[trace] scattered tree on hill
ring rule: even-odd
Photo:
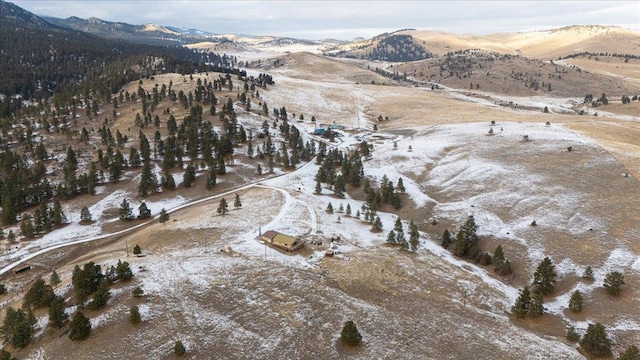
[[[135,298],[139,298],[143,296],[144,294],[144,290],[139,286],[137,286],[132,292],[132,296]]]
[[[341,332],[341,341],[345,344],[349,346],[355,346],[359,345],[362,341],[362,336],[359,332],[354,322],[350,320],[345,323]]]
[[[195,180],[196,176],[196,170],[194,166],[190,164],[186,167],[185,173],[183,179],[183,184],[186,188],[190,188]]]
[[[579,341],[580,339],[580,337],[576,330],[574,326],[570,326],[567,330],[566,339],[569,341],[574,343]]]
[[[119,281],[124,282],[128,281],[132,279],[133,275],[132,271],[128,262],[123,262],[119,259],[116,268],[116,276]]]
[[[544,310],[543,295],[540,293],[536,293],[532,298],[530,302],[528,316],[532,318],[535,318],[543,315],[544,314]]]
[[[618,360],[640,360],[640,353],[639,348],[634,345],[630,345],[618,358]]]
[[[398,191],[403,193],[407,191],[406,190],[404,186],[402,178],[399,178],[397,184],[396,189],[397,187]]]
[[[624,275],[616,271],[614,271],[607,274],[605,279],[603,285],[609,294],[616,296],[620,295],[622,291],[622,287],[625,283],[624,279]]]
[[[236,193],[235,195],[234,206],[235,209],[242,207],[241,199],[240,198],[239,194]]]
[[[133,249],[133,253],[134,255],[138,255],[142,254],[141,247],[137,244],[136,244]]]
[[[612,357],[611,346],[611,342],[607,335],[605,327],[599,323],[595,324],[589,324],[586,332],[583,336],[580,342],[580,346],[589,354],[600,357]]]
[[[181,341],[179,340],[175,342],[173,349],[175,355],[180,356],[184,355],[186,351],[185,347]]]
[[[206,186],[207,189],[210,189],[217,184],[217,177],[216,173],[217,171],[215,166],[211,166],[213,167],[210,167],[207,177]]]
[[[392,230],[391,230],[388,235],[387,238],[387,243],[390,244],[395,244],[396,242],[396,235],[394,231]]]
[[[85,207],[82,207],[80,217],[82,222],[91,222],[92,220],[92,216],[87,206],[83,206]]]
[[[222,198],[220,201],[219,206],[217,209],[217,213],[220,215],[225,215],[227,212],[228,214],[228,206],[227,202],[225,198]]]
[[[351,212],[352,214],[351,209],[349,202],[346,207],[346,208],[345,212],[347,216],[351,216]]]
[[[80,311],[76,311],[76,312],[70,324],[69,338],[74,341],[82,340],[87,338],[90,334],[91,330],[91,324],[89,319]]]
[[[575,290],[572,294],[572,295],[569,302],[568,307],[572,312],[577,313],[581,312],[582,311],[583,303],[583,298],[579,290]]]
[[[372,231],[375,232],[381,232],[383,229],[383,225],[379,216],[376,216],[375,219],[372,224]]]
[[[134,325],[138,324],[142,321],[140,311],[139,313],[139,308],[137,305],[133,305],[130,309],[129,322]]]
[[[21,309],[15,310],[10,307],[7,309],[3,324],[2,331],[5,341],[9,343],[14,348],[22,348],[28,345],[31,339],[33,332],[33,324],[35,324],[35,318],[31,312]]]
[[[583,274],[582,277],[589,280],[594,280],[594,276],[593,271],[591,267],[592,266],[587,266],[585,269]]]
[[[134,218],[133,212],[129,202],[125,199],[124,198],[120,206],[119,215],[120,220],[126,221],[133,220]]]
[[[63,328],[64,324],[68,319],[68,315],[65,313],[64,298],[59,296],[56,296],[50,305],[49,310],[49,326],[55,328]]]
[[[533,284],[532,285],[535,293],[540,293],[544,295],[547,295],[553,292],[555,285],[557,276],[554,265],[549,257],[545,257],[540,264],[534,274]]]
[[[417,227],[413,221],[413,219],[411,219],[409,227],[409,243],[413,252],[417,251],[417,250],[419,243],[419,232]]]
[[[330,214],[333,214],[334,213],[334,209],[333,208],[332,203],[329,203],[326,209],[326,212]]]
[[[452,241],[452,239],[449,231],[447,230],[449,229],[445,229],[445,230],[442,237],[442,243],[441,241],[442,246],[446,249],[447,248],[451,245]]]
[[[160,223],[164,223],[168,221],[169,219],[169,215],[165,209],[166,208],[162,208],[159,217],[159,221]]]
[[[4,284],[0,284],[0,295],[3,295],[7,293],[7,290]]]
[[[519,296],[516,300],[515,304],[511,308],[512,313],[518,318],[522,318],[526,317],[529,312],[531,299],[529,289],[526,285],[522,291],[521,291]]]
[[[140,204],[139,209],[139,213],[138,218],[141,219],[146,219],[151,217],[151,212],[144,201]]]

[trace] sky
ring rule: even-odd
[[[9,0],[17,5],[36,14],[64,18],[75,16],[82,18],[96,17],[108,21],[115,21],[138,25],[152,23],[159,25],[192,28],[219,34],[272,35],[314,40],[329,38],[348,40],[358,37],[369,38],[379,34],[407,28],[440,30],[444,32],[486,34],[496,32],[506,32],[540,30],[571,25],[595,24],[600,25],[616,25],[640,32],[640,1],[423,1],[240,1],[178,0],[141,1],[133,0],[84,0]]]

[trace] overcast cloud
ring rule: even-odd
[[[16,0],[12,2],[36,14],[64,18],[75,16],[83,18],[96,17],[104,20],[140,24],[150,23],[198,29],[220,34],[270,35],[309,39],[335,38],[349,40],[355,37],[371,37],[382,33],[405,28],[432,29],[448,32],[485,34],[495,32],[539,30],[569,25],[595,24],[602,25],[617,25],[640,32],[640,1],[404,1],[206,1],[202,0],[118,1],[95,0],[91,1],[67,0],[63,1]]]

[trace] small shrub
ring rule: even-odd
[[[342,330],[341,335],[341,339],[343,343],[349,346],[356,346],[360,344],[362,340],[362,337],[353,321],[350,320],[346,322]]]
[[[179,339],[178,341],[176,341],[174,346],[173,349],[175,355],[180,356],[184,355],[186,351],[186,350],[183,344]]]

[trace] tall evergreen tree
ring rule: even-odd
[[[526,317],[529,312],[531,299],[529,289],[526,285],[521,292],[514,305],[512,306],[511,311],[517,318],[522,318]]]
[[[239,194],[236,193],[235,196],[234,204],[234,208],[238,209],[236,208],[242,207],[242,205]]]
[[[582,311],[583,303],[583,299],[581,294],[579,290],[575,290],[572,294],[568,306],[571,311],[575,313],[578,313]]]
[[[120,206],[119,213],[119,218],[124,221],[133,220],[134,218],[133,212],[129,203],[126,199],[123,199]]]
[[[557,274],[554,265],[549,257],[545,257],[539,265],[535,273],[532,285],[535,293],[540,293],[544,295],[547,295],[553,292],[556,282],[556,278]]]
[[[607,335],[605,327],[599,323],[595,324],[589,324],[586,332],[583,336],[580,342],[580,346],[588,353],[600,357],[612,357],[611,342]]]
[[[2,332],[4,336],[4,340],[10,344],[15,348],[22,348],[28,345],[31,340],[33,332],[33,325],[34,321],[33,316],[30,312],[26,312],[22,309],[15,310],[8,306],[3,323]]]
[[[56,296],[52,302],[49,308],[49,327],[59,328],[58,329],[63,327],[69,316],[65,312],[64,301],[64,297]]]
[[[69,338],[74,341],[86,339],[90,335],[91,329],[91,324],[89,319],[80,311],[76,311],[72,320],[70,326]]]

